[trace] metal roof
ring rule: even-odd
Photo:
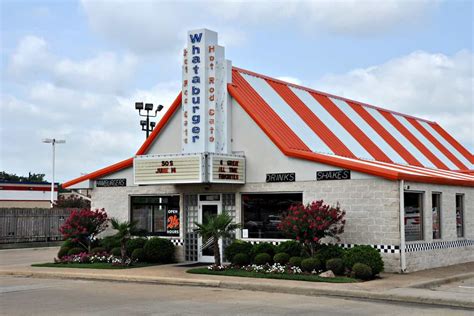
[[[239,68],[233,67],[233,79],[228,88],[231,95],[285,155],[327,164],[362,172],[393,180],[401,179],[422,182],[458,185],[474,186],[474,156],[435,122],[399,113],[285,82]],[[138,150],[136,155],[145,154],[162,129],[181,104],[180,93],[150,136]],[[86,180],[97,178],[133,165],[133,157],[65,183],[63,188]]]
[[[324,93],[275,79],[239,68],[234,67],[232,84],[228,86],[230,93],[281,150],[286,155],[320,162],[351,169],[391,179],[398,179],[449,184],[474,185],[474,178],[472,174],[474,158],[472,154],[438,125],[437,123]]]

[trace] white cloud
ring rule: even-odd
[[[141,54],[164,53],[175,52],[183,46],[183,34],[189,29],[205,27],[219,30],[222,41],[227,45],[241,45],[247,41],[246,33],[253,33],[256,29],[270,31],[287,24],[310,33],[320,33],[324,30],[334,34],[365,36],[379,34],[419,22],[431,9],[437,6],[438,1],[418,0],[419,1],[377,0],[358,1],[354,0],[337,1],[327,0],[311,1],[307,0],[281,1],[187,1],[178,2],[145,0],[137,2],[129,1],[106,1],[82,0],[81,4],[93,29],[109,40]]]
[[[421,117],[437,122],[472,151],[474,147],[474,101],[473,97],[474,85],[474,53],[463,50],[451,56],[440,54],[432,54],[422,51],[418,51],[402,57],[391,60],[383,64],[361,69],[356,69],[344,74],[333,74],[325,76],[312,85],[316,89],[375,105],[392,110]]]
[[[47,42],[42,38],[31,36],[26,36],[20,40],[18,45],[11,58],[10,59],[7,69],[10,75],[11,75],[16,79],[22,81],[29,80],[38,76],[38,74],[48,70],[53,62],[53,56],[50,54]]]
[[[51,80],[58,86],[67,88],[82,89],[99,92],[111,92],[118,93],[122,91],[134,76],[138,65],[138,61],[136,57],[130,54],[126,54],[119,56],[115,53],[109,52],[99,53],[98,55],[91,58],[80,60],[73,60],[56,56],[50,51],[48,43],[42,38],[31,36],[26,36],[20,40],[19,44],[9,60],[7,68],[9,75],[15,80],[22,83],[34,80]]]

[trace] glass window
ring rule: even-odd
[[[439,193],[433,193],[432,196],[432,225],[433,239],[440,239],[441,237],[441,194]]]
[[[423,240],[422,219],[422,213],[423,205],[422,207],[423,193],[404,192],[404,208],[405,216],[404,220],[405,224],[405,240],[410,241]]]
[[[462,194],[456,194],[456,223],[457,237],[464,237],[464,195]]]
[[[150,235],[179,236],[179,196],[138,196],[134,197],[131,197],[131,221],[135,220],[138,221],[138,228],[145,230]]]
[[[244,229],[248,229],[248,238],[267,238],[271,239],[286,238],[278,228],[280,222],[283,214],[288,211],[288,209],[292,204],[302,203],[302,193],[281,193],[277,194],[242,194],[242,206],[244,221]]]

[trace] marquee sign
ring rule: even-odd
[[[210,182],[217,183],[236,183],[240,184],[245,183],[245,157],[238,155],[223,155],[208,153],[203,154],[188,154],[166,155],[146,155],[134,157],[134,182],[139,185],[154,184],[198,183],[206,183]]]
[[[200,154],[196,154],[192,155],[161,155],[139,156],[135,157],[134,162],[134,170],[135,184],[149,184],[172,183],[199,183],[203,181],[204,177],[204,157]]]
[[[317,171],[316,175],[316,179],[317,181],[330,180],[347,180],[351,179],[351,171],[349,170],[344,169],[342,170],[321,171]]]
[[[209,178],[210,182],[219,183],[238,183],[242,184],[245,183],[245,158],[241,156],[232,156],[210,155],[209,159],[210,161],[210,168],[209,166],[210,173]]]
[[[201,29],[188,32],[188,43],[183,52],[182,83],[182,153],[209,152],[224,153],[228,152],[227,141],[230,137],[230,127],[228,123],[230,107],[230,97],[227,91],[227,83],[231,81],[231,62],[224,59],[224,47],[217,45],[217,33],[206,29]]]

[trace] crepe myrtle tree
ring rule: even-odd
[[[341,210],[339,204],[335,206],[331,206],[324,204],[323,200],[318,200],[306,205],[300,204],[292,205],[284,216],[278,227],[282,231],[288,236],[301,242],[306,246],[308,251],[312,257],[315,253],[317,246],[324,237],[332,237],[339,241],[339,234],[343,233],[345,222],[345,211]]]
[[[228,213],[224,212],[223,213],[216,215],[211,216],[207,214],[204,218],[203,223],[194,223],[198,228],[194,230],[202,237],[204,243],[209,242],[207,241],[212,240],[212,244],[213,248],[215,264],[217,266],[221,266],[221,257],[219,249],[219,238],[231,238],[235,237],[234,233],[236,229],[240,228],[241,225],[233,223],[232,217]]]
[[[87,252],[91,252],[91,246],[92,242],[96,237],[98,235],[106,229],[108,225],[108,218],[105,209],[98,209],[94,210],[86,209],[72,211],[65,223],[58,229],[65,239],[69,239],[81,245]]]

